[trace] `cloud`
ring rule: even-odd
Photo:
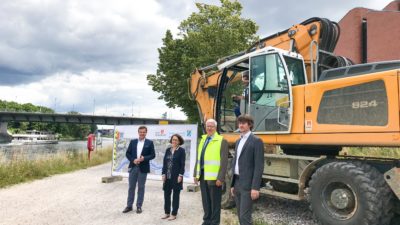
[[[176,19],[174,20],[181,21],[185,19],[191,14],[194,12],[197,12],[197,8],[195,5],[196,2],[201,3],[215,5],[221,5],[220,1],[218,0],[205,0],[197,1],[189,0],[191,1],[185,0],[176,0],[172,1],[160,0],[156,0],[162,9],[160,13],[169,18]]]
[[[64,72],[55,74],[40,81],[27,84],[23,84],[12,87],[6,86],[0,86],[0,91],[4,99],[25,103],[29,102],[38,105],[50,107],[59,112],[77,111],[87,114],[123,116],[121,115],[132,116],[130,115],[152,118],[160,118],[162,113],[167,112],[171,118],[185,118],[184,114],[178,109],[169,109],[162,101],[157,99],[158,94],[151,91],[151,89],[147,84],[145,76],[135,76],[132,74],[146,74],[146,71],[132,70],[134,71],[125,71],[116,73],[112,72],[102,72],[91,70],[87,70],[78,75]]]
[[[102,71],[120,71],[133,68],[146,69],[153,68],[157,60],[157,49],[161,44],[161,39],[167,27],[177,27],[178,22],[161,14],[162,8],[156,1],[133,1],[127,0],[98,2],[94,0],[83,1],[75,0],[65,1],[59,0],[51,1],[7,1],[0,3],[0,27],[1,31],[0,36],[0,81],[11,85],[30,82],[37,80],[58,72],[67,71],[77,73],[91,69]]]

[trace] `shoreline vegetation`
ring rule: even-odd
[[[17,184],[44,178],[50,176],[74,171],[102,164],[111,161],[112,151],[112,147],[101,149],[102,150],[97,150],[91,153],[91,159],[89,162],[87,152],[71,152],[58,154],[50,158],[46,158],[34,161],[26,159],[21,159],[16,161],[12,161],[0,164],[0,188],[8,187]]]

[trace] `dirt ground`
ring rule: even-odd
[[[142,214],[137,214],[133,211],[123,215],[122,211],[126,205],[126,201],[128,185],[127,179],[118,182],[110,183],[101,183],[101,177],[110,175],[111,165],[108,163],[98,166],[66,174],[58,175],[44,179],[14,186],[0,190],[0,225],[7,225],[25,224],[36,225],[69,225],[86,224],[90,225],[115,224],[122,225],[127,224],[147,224],[152,225],[173,224],[177,225],[198,224],[202,224],[202,209],[200,192],[186,192],[186,184],[181,195],[180,207],[177,220],[173,221],[165,221],[160,219],[163,214],[163,194],[161,181],[147,180],[146,187],[146,191]]]

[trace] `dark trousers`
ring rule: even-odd
[[[252,206],[253,202],[251,198],[251,191],[249,190],[244,190],[241,188],[239,176],[235,175],[235,179],[234,190],[235,191],[234,196],[235,201],[237,210],[238,217],[239,219],[240,225],[251,225],[253,224],[252,219]]]
[[[172,181],[169,179],[165,181],[164,196],[164,206],[165,214],[170,214],[171,212],[171,195],[173,192],[172,205],[172,215],[176,216],[178,212],[179,207],[180,191],[182,190],[175,188],[173,188]]]
[[[202,203],[204,212],[203,221],[203,225],[216,225],[220,224],[221,203],[222,191],[222,187],[218,187],[215,185],[215,181],[210,181],[211,184],[204,180],[203,176],[201,176],[200,181],[200,186],[202,199]]]
[[[134,166],[130,168],[129,177],[129,187],[128,191],[127,206],[132,208],[135,197],[136,184],[138,184],[138,188],[137,195],[138,193],[136,204],[137,207],[142,207],[142,206],[144,199],[145,190],[145,186],[147,175],[147,173],[144,173],[140,172],[140,170],[138,166]]]

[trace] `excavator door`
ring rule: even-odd
[[[257,133],[290,133],[292,121],[292,93],[291,88],[295,78],[298,77],[289,72],[287,66],[285,57],[290,57],[284,55],[279,51],[272,51],[266,54],[261,54],[250,57],[250,96],[249,105],[250,113],[254,119],[254,126],[253,131]],[[300,66],[302,66],[302,60],[298,60]],[[292,59],[287,60],[293,63]]]

